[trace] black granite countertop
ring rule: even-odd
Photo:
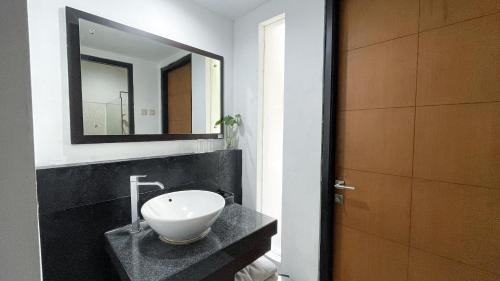
[[[162,280],[182,280],[186,281],[205,280],[222,280],[222,276],[230,276],[248,264],[269,250],[271,238],[277,232],[277,220],[237,204],[232,204],[225,207],[220,216],[212,226],[212,231],[203,239],[190,245],[171,245],[160,241],[157,234],[147,226],[139,233],[130,235],[128,225],[105,233],[108,251],[120,275],[123,280],[139,280],[143,281]]]

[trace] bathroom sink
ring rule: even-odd
[[[149,200],[142,206],[141,211],[144,218],[149,225],[159,236],[162,241],[173,244],[188,244],[194,242],[203,238],[210,232],[210,228],[220,214],[225,205],[225,201],[222,196],[214,192],[198,190],[189,190],[169,193],[158,196]]]

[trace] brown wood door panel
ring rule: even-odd
[[[347,0],[341,1],[339,30],[344,49],[336,54],[326,54],[338,57],[338,109],[331,100],[335,89],[325,95],[327,113],[326,120],[336,120],[327,128],[334,131],[335,140],[326,139],[332,148],[322,158],[329,160],[334,154],[336,163],[327,162],[329,174],[323,177],[330,186],[322,186],[322,193],[329,195],[335,178],[356,190],[333,191],[342,197],[330,212],[331,203],[324,199],[322,221],[330,224],[330,238],[326,229],[322,229],[322,245],[329,246],[330,253],[322,252],[322,280],[363,281],[500,280],[500,227],[492,227],[500,217],[500,183],[498,153],[500,149],[500,103],[498,97],[500,86],[494,67],[499,53],[500,13],[490,14],[495,1],[486,0],[468,1],[445,1],[421,0],[419,13],[419,0],[368,1]],[[389,30],[378,23],[400,22]],[[451,15],[447,20],[433,17],[445,12]],[[433,2],[450,2],[446,10]]]
[[[168,133],[171,134],[192,134],[192,94],[191,71],[191,62],[168,72],[164,79],[167,79],[167,111]]]

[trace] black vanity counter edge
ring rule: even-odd
[[[162,281],[181,280],[185,281],[208,280],[215,280],[219,281],[234,280],[235,273],[269,251],[271,247],[271,237],[277,233],[277,220],[237,204],[232,204],[225,207],[216,221],[212,226],[212,230],[207,237],[197,242],[187,245],[172,245],[161,242],[152,229],[147,226],[140,233],[131,235],[128,231],[129,225],[105,232],[106,249],[121,279],[128,281]]]

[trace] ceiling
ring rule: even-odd
[[[140,36],[128,33],[115,29],[88,21],[84,20],[80,20],[80,44],[83,46],[99,50],[107,51],[120,54],[128,57],[137,58],[148,61],[157,63],[180,52],[184,52],[183,50]]]
[[[80,20],[80,42],[82,46],[105,51],[108,51],[153,62],[157,62],[174,55],[182,50],[161,43],[156,41],[91,22],[84,20]],[[235,19],[244,15],[270,0],[190,0],[205,8],[230,19]]]
[[[244,15],[261,5],[270,0],[191,0],[193,1],[201,6],[205,7],[207,9],[231,19],[235,19]]]

